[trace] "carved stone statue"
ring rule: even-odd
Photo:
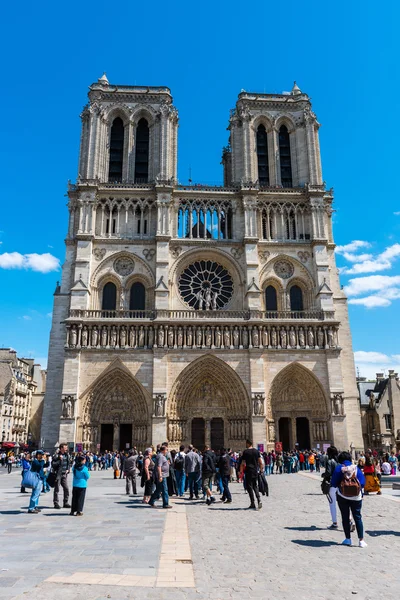
[[[158,346],[160,347],[164,347],[165,339],[164,328],[161,326],[158,331]]]
[[[289,342],[291,347],[294,348],[296,347],[296,333],[293,326],[290,327],[289,336]]]
[[[69,395],[62,399],[62,416],[65,418],[73,418],[74,411],[73,396]]]
[[[207,288],[205,294],[205,306],[206,310],[210,310],[211,306],[211,299],[212,301],[211,293],[211,289],[209,288]]]
[[[182,327],[180,327],[178,328],[177,339],[177,346],[181,348],[183,345],[183,331]]]
[[[260,343],[259,342],[259,333],[257,328],[255,326],[252,331],[252,343],[253,347],[259,347]]]
[[[97,347],[99,334],[96,326],[95,325],[92,329],[91,338],[91,346],[93,347]]]
[[[324,333],[322,329],[323,328],[318,328],[317,337],[318,344],[319,348],[323,348],[325,344],[324,343]]]
[[[173,347],[174,345],[174,331],[173,327],[169,327],[168,332],[168,345],[169,347]]]
[[[150,327],[148,331],[148,346],[150,349],[153,348],[154,342],[154,331],[153,327]]]
[[[275,424],[274,422],[270,422],[268,426],[269,440],[269,442],[274,442],[276,438],[275,428]]]
[[[129,330],[129,346],[133,348],[135,347],[136,343],[136,331],[134,327],[132,325]]]
[[[122,312],[125,308],[125,294],[123,289],[122,288],[120,295],[120,305],[119,307]]]
[[[230,348],[231,342],[231,338],[230,331],[228,327],[225,327],[224,330],[223,338],[224,340],[224,347],[226,348]]]
[[[272,327],[271,336],[271,346],[274,348],[276,348],[277,344],[277,333],[275,327]]]
[[[193,334],[192,327],[190,326],[187,331],[187,342],[186,342],[188,347],[192,347],[193,343]]]
[[[331,328],[329,328],[327,332],[328,342],[328,346],[331,348],[335,347],[333,332]]]
[[[238,348],[240,339],[239,341],[240,336],[239,335],[239,331],[237,326],[236,325],[233,331],[233,344],[235,348]]]
[[[164,416],[165,399],[163,394],[157,394],[154,401],[154,413],[156,417],[160,417]]]
[[[282,348],[286,348],[287,346],[287,335],[286,330],[282,327],[280,331],[280,340],[281,344],[280,344]]]
[[[210,327],[207,327],[205,337],[205,344],[207,347],[211,347],[212,343],[212,331]]]
[[[72,326],[71,330],[70,331],[70,346],[75,347],[77,343],[77,333],[76,326]]]
[[[338,393],[335,393],[333,397],[333,411],[334,415],[342,415],[344,414],[343,405],[343,398],[342,394]]]
[[[120,332],[120,345],[121,347],[125,347],[126,345],[126,331],[125,326],[122,326]]]
[[[263,414],[263,395],[261,394],[255,394],[253,400],[253,406],[254,416],[258,416]]]
[[[242,336],[243,348],[248,348],[249,342],[249,336],[247,327],[244,327],[242,331]]]
[[[82,347],[86,347],[88,343],[88,331],[86,326],[84,326],[81,333],[81,345]]]
[[[212,296],[212,310],[217,310],[217,300],[219,295],[218,292],[215,291]]]
[[[308,346],[310,347],[314,347],[314,335],[313,331],[311,327],[309,327],[308,332]]]
[[[196,344],[198,348],[201,348],[202,346],[202,340],[203,336],[201,327],[197,327],[196,334]]]
[[[198,301],[198,308],[199,310],[203,310],[205,301],[203,295],[203,290],[200,289],[196,296],[196,297]]]
[[[305,345],[305,340],[304,331],[302,327],[300,327],[298,335],[299,342],[299,346],[302,347],[306,346]]]
[[[141,348],[143,348],[145,344],[145,332],[143,326],[140,326],[138,338],[138,346]]]
[[[115,347],[117,343],[117,331],[115,326],[113,326],[111,331],[110,338],[110,346]]]
[[[222,337],[220,329],[218,325],[215,331],[215,346],[216,348],[220,348],[221,346]]]
[[[101,335],[101,344],[103,347],[107,346],[107,330],[105,326],[102,328]]]
[[[269,343],[269,339],[268,330],[266,327],[263,327],[262,334],[262,341],[263,345],[265,348],[268,347]]]

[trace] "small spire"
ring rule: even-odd
[[[300,95],[302,93],[300,89],[297,85],[296,81],[294,81],[294,83],[293,87],[291,91],[291,95]]]
[[[98,79],[98,83],[102,84],[103,85],[109,85],[109,82],[105,72],[104,72],[102,76]]]

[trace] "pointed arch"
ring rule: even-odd
[[[217,403],[229,418],[241,418],[250,416],[250,402],[248,393],[240,377],[227,363],[210,353],[191,362],[180,374],[175,382],[171,392],[168,404],[168,416],[173,419],[190,417],[194,408],[193,404],[203,396],[200,386],[207,384],[214,388],[214,392],[218,397]]]
[[[308,416],[313,419],[320,419],[327,420],[329,415],[329,402],[323,387],[318,379],[310,370],[299,363],[293,362],[282,369],[275,377],[273,381],[269,392],[267,405],[269,418],[277,419],[279,415]]]

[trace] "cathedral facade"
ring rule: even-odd
[[[89,88],[89,104],[83,109],[78,180],[68,191],[69,222],[62,279],[55,292],[47,380],[41,437],[47,448],[63,441],[93,450],[122,449],[135,445],[141,448],[168,440],[173,448],[185,443],[242,449],[248,437],[267,450],[280,441],[284,448],[322,448],[331,442],[342,448],[363,448],[360,416],[346,298],[341,288],[335,263],[332,229],[332,190],[327,190],[322,179],[318,129],[319,125],[308,97],[295,85],[289,94],[240,93],[230,117],[229,142],[223,151],[224,185],[179,185],[177,178],[177,147],[178,115],[169,88],[110,85],[105,75]]]

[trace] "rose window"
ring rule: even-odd
[[[233,293],[233,280],[228,270],[216,262],[209,260],[201,260],[195,262],[187,267],[179,277],[178,286],[180,294],[184,301],[190,306],[199,310],[215,310],[220,309],[226,306],[232,297]]]

